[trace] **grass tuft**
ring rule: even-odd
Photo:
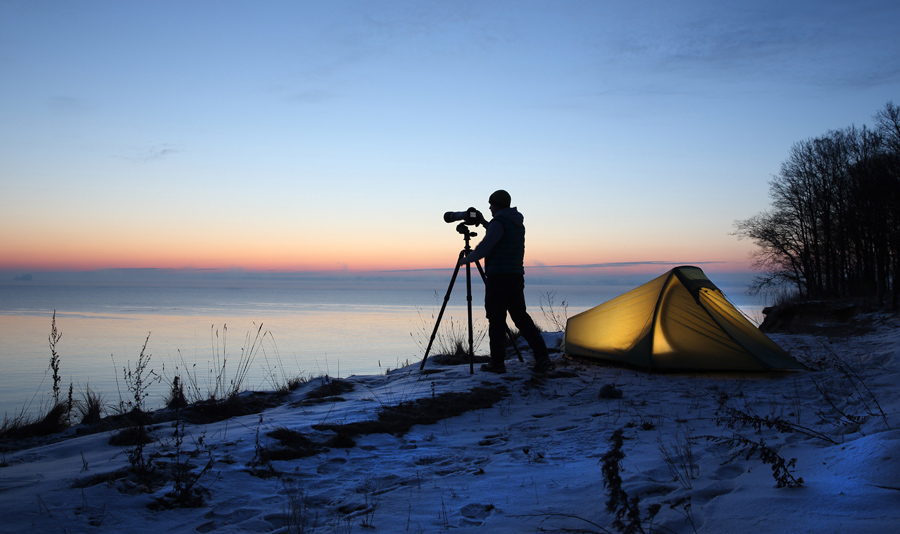
[[[105,401],[100,393],[91,389],[89,385],[86,385],[84,391],[80,392],[80,398],[75,404],[75,408],[78,412],[80,416],[80,423],[83,425],[94,425],[100,422],[105,408]]]

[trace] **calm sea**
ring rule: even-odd
[[[53,313],[60,338],[56,346],[63,391],[72,383],[76,399],[87,387],[100,392],[110,405],[129,397],[123,370],[136,367],[144,342],[152,372],[169,380],[177,374],[190,373],[202,394],[212,391],[223,367],[226,385],[239,374],[239,366],[253,357],[240,389],[269,391],[289,377],[327,374],[335,378],[358,374],[375,374],[421,360],[449,284],[449,274],[413,280],[381,279],[274,281],[143,283],[96,281],[19,281],[0,284],[0,414],[37,413],[50,402],[52,386],[49,338]],[[606,284],[529,284],[525,293],[533,319],[547,331],[559,330],[541,308],[570,316],[614,297],[652,278],[647,276]],[[462,277],[452,290],[437,343],[467,329],[466,285]],[[473,282],[473,316],[476,331],[486,327],[483,311],[483,287],[479,279]],[[743,288],[722,289],[752,318],[759,307],[743,294]],[[151,407],[161,406],[167,390],[164,381],[151,386],[146,402]],[[480,352],[488,350],[484,341]]]

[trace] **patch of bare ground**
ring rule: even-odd
[[[220,400],[207,400],[191,404],[177,410],[167,408],[154,411],[133,411],[109,415],[89,424],[82,424],[71,428],[61,419],[60,408],[54,408],[48,415],[36,422],[16,427],[0,433],[0,452],[11,452],[63,440],[75,436],[89,435],[104,432],[119,432],[139,424],[149,427],[172,422],[177,419],[190,424],[208,424],[239,416],[255,414],[284,403],[284,394],[264,392],[249,392]]]
[[[326,376],[322,378],[322,383],[314,389],[307,393],[304,399],[295,404],[304,405],[319,404],[325,402],[343,401],[344,400],[340,395],[353,391],[355,387],[353,383],[347,380],[332,378]]]
[[[383,406],[374,420],[363,421],[341,424],[321,424],[313,425],[312,429],[330,434],[325,441],[316,441],[296,430],[280,428],[270,432],[268,436],[277,440],[279,444],[265,453],[268,460],[287,460],[314,455],[325,448],[350,448],[356,445],[354,438],[360,435],[383,433],[397,435],[403,435],[416,425],[427,425],[474,410],[489,408],[510,394],[505,387],[498,387],[476,387],[466,392],[449,392],[408,402],[393,406]]]

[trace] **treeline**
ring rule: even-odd
[[[874,117],[874,127],[849,127],[796,143],[770,184],[771,209],[735,223],[737,237],[751,239],[760,248],[754,252],[753,267],[761,273],[754,281],[752,289],[756,291],[787,285],[803,299],[856,298],[862,297],[875,298],[881,305],[889,300],[895,310],[900,302],[900,186],[900,107],[888,102]]]

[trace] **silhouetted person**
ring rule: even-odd
[[[484,238],[470,254],[460,260],[461,265],[485,258],[486,283],[485,288],[485,310],[489,323],[490,363],[481,366],[482,371],[505,374],[506,340],[507,327],[506,320],[507,313],[533,351],[535,362],[532,372],[544,373],[555,367],[549,358],[547,347],[537,327],[527,312],[524,294],[524,264],[525,230],[523,216],[515,207],[511,207],[511,197],[505,190],[497,190],[489,197],[489,205],[493,220],[487,222],[479,211],[479,222],[487,227]]]

